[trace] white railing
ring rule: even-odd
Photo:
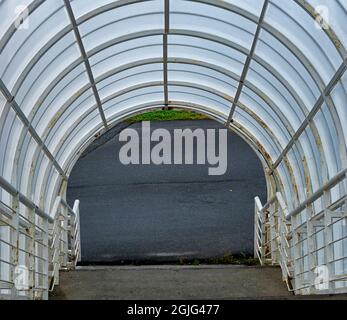
[[[0,298],[11,299],[48,299],[49,291],[53,289],[55,285],[59,283],[59,269],[74,269],[80,257],[79,204],[76,200],[73,210],[59,197],[55,200],[51,216],[44,212],[32,202],[10,185],[7,181],[0,177],[0,189],[3,195],[6,194],[11,201],[11,206],[0,201]]]
[[[346,187],[346,170],[343,170],[290,213],[282,196],[279,192],[263,206],[257,196],[255,200],[254,249],[254,254],[259,260],[262,265],[279,265],[282,270],[283,279],[287,284],[289,290],[293,290],[297,294],[324,294],[347,293],[347,200],[346,195],[342,197],[336,197],[337,194],[344,194]]]
[[[264,207],[262,206],[259,197],[255,198],[255,217],[254,254],[259,260],[262,265],[270,264],[271,265],[280,265],[282,270],[282,276],[283,280],[287,285],[289,290],[291,290],[292,266],[292,262],[290,258],[290,224],[286,219],[288,212],[285,202],[280,193],[277,193]]]
[[[50,271],[49,275],[50,285],[50,291],[54,290],[54,286],[59,284],[59,271],[63,269],[74,269],[81,258],[80,239],[79,201],[77,199],[72,210],[65,201],[59,196],[57,198],[53,207],[53,213],[54,221],[51,225],[51,229],[49,230],[50,238]]]

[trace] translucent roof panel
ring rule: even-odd
[[[278,109],[280,109],[291,124],[294,130],[297,130],[304,119],[304,116],[299,107],[287,89],[268,71],[255,62],[252,62],[251,66],[249,71],[247,80],[253,84],[263,92],[268,92],[268,98],[271,99]]]
[[[110,96],[104,103],[104,107],[106,116],[108,118],[129,108],[142,104],[149,104],[157,102],[162,102],[163,98],[164,92],[162,85],[154,85],[150,87],[138,88],[134,88],[133,90],[124,92],[119,95]]]
[[[43,4],[33,12],[28,21],[28,25],[24,25],[23,28],[13,34],[13,35],[6,44],[1,54],[1,58],[8,63],[0,63],[0,76],[7,85],[8,89],[12,90],[15,82],[23,72],[26,65],[30,63],[30,62],[38,52],[49,40],[55,36],[57,32],[61,31],[68,26],[69,22],[65,9],[63,1],[55,0],[51,2],[49,1],[43,2]]]
[[[158,0],[154,1],[148,1],[131,4],[113,9],[105,10],[104,11],[100,10],[92,17],[88,16],[88,20],[81,17],[81,23],[79,28],[86,51],[89,51],[98,46],[122,37],[128,37],[129,35],[153,30],[161,30],[164,28],[163,5],[163,1]],[[99,9],[101,3],[93,1],[82,1],[85,2],[93,2]],[[79,10],[75,10],[77,17],[79,16]]]
[[[75,61],[79,61],[81,63],[79,50],[72,32],[69,32],[53,45],[51,48],[44,52],[41,51],[37,53],[32,63],[26,66],[25,71],[23,71],[21,78],[17,80],[13,90],[13,94],[16,95],[17,102],[22,105],[24,110],[28,110],[37,101],[47,88],[47,84],[52,83],[61,72],[71,67]]]
[[[94,74],[96,78],[102,75],[106,71],[114,69],[141,61],[146,61],[150,59],[162,59],[163,43],[162,36],[157,36],[150,36],[143,38],[138,38],[118,43],[113,43],[110,47],[99,50],[95,50],[91,51],[90,61]]]
[[[293,89],[291,90],[293,94],[297,92],[308,110],[312,109],[320,94],[319,88],[315,82],[310,72],[291,51],[272,35],[268,32],[263,30],[260,32],[259,41],[255,53],[256,56],[255,61],[265,66],[270,65],[278,74],[284,78]]]
[[[63,181],[67,180],[80,152],[99,135],[107,131],[127,116],[153,108],[172,107],[186,108],[210,115],[241,136],[247,141],[262,161],[269,184],[274,184],[285,196],[291,209],[347,166],[346,140],[347,102],[346,68],[347,44],[346,35],[347,5],[345,0],[291,0],[286,1],[264,0],[130,0],[1,0],[0,6],[0,174],[49,211]]]
[[[180,35],[170,35],[168,38],[168,58],[181,58],[190,59],[196,61],[202,61],[219,66],[227,70],[235,73],[241,75],[242,71],[242,67],[245,63],[247,50],[240,52],[237,47],[227,42],[209,40],[209,39],[199,37]]]
[[[256,1],[252,0],[225,0],[223,1],[229,5],[237,7],[235,8],[240,8],[246,12],[248,12],[256,16],[260,16],[264,2],[263,0]]]
[[[136,87],[147,86],[151,84],[159,83],[163,84],[163,79],[162,64],[156,63],[152,63],[130,68],[120,71],[119,71],[112,75],[108,73],[108,77],[98,83],[97,85],[102,101],[108,100],[110,95],[119,94],[123,91],[126,91]]]
[[[345,73],[332,92],[331,95],[332,98],[338,114],[338,118],[339,118],[342,125],[343,134],[346,141],[347,141],[347,126],[345,125],[347,122],[347,102],[346,98],[347,92],[347,74]]]
[[[188,6],[186,1],[179,0],[171,1],[170,8],[170,27],[173,29],[184,30],[188,30],[191,32],[210,34],[233,42],[247,49],[250,49],[252,44],[256,28],[256,24],[245,18],[233,12],[202,3],[192,1]]]
[[[311,20],[307,12],[299,6],[293,1],[274,1],[272,0],[269,6],[265,21],[275,28],[287,39],[285,44],[289,45],[291,44],[295,45],[298,49],[297,51],[303,54],[313,65],[325,83],[327,84],[336,71],[342,61],[334,45],[325,33],[322,28],[317,28],[315,24]],[[323,42],[325,46],[321,46]],[[291,28],[286,27],[291,25]]]
[[[198,86],[207,87],[211,90],[215,90],[231,97],[235,96],[237,88],[238,82],[236,77],[234,78],[223,73],[216,68],[212,69],[214,67],[207,64],[189,64],[185,59],[180,59],[175,61],[177,62],[168,63],[168,79],[169,83],[175,82],[186,83],[189,85],[193,85]]]

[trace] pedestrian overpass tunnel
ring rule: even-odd
[[[347,6],[344,0],[317,1],[313,0],[274,1],[206,0],[183,1],[155,0],[151,1],[31,0],[5,0],[0,3],[0,158],[2,230],[1,237],[1,276],[13,294],[13,270],[18,264],[17,231],[18,212],[33,225],[36,216],[51,225],[56,209],[65,201],[67,182],[71,171],[82,151],[97,137],[134,112],[140,112],[153,107],[185,107],[211,115],[246,140],[260,157],[265,168],[269,194],[266,205],[256,202],[259,228],[269,218],[276,225],[281,245],[272,242],[272,250],[263,236],[256,248],[263,264],[272,261],[280,264],[287,278],[297,280],[295,286],[300,294],[314,289],[315,268],[324,266],[329,272],[328,292],[344,291],[347,260],[345,233],[346,167],[347,36],[346,28]],[[33,257],[26,257],[21,263],[33,263]],[[291,252],[289,261],[283,247]],[[276,219],[278,210],[282,219]]]

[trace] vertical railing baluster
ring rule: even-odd
[[[332,225],[331,227],[332,219],[328,207],[331,202],[330,189],[329,191],[325,190],[323,194],[322,199],[323,208],[324,212],[324,253],[325,265],[328,271],[328,278],[332,278],[335,274],[332,266],[334,257],[333,256],[333,252],[331,243],[333,239],[332,230]],[[335,287],[335,283],[329,279],[328,280],[327,288],[328,286],[327,292],[332,293]]]
[[[13,299],[19,295],[19,293],[16,287],[16,268],[19,264],[19,194],[13,196],[12,204],[13,208],[13,214],[11,224],[12,227],[10,231],[10,243],[14,246],[11,248],[10,271],[10,280],[13,284],[12,288],[11,293]]]
[[[64,269],[68,267],[68,212],[66,206],[61,205],[61,221],[62,219],[61,226],[61,245],[62,243],[61,254],[62,259],[61,261],[61,265]]]
[[[28,209],[27,212],[28,212],[27,216],[29,224],[28,230],[27,231],[27,235],[25,243],[26,250],[28,262],[29,276],[29,289],[28,294],[31,299],[35,299],[35,209]]]
[[[293,256],[293,261],[294,269],[293,267],[294,277],[293,275],[294,283],[294,288],[295,292],[298,292],[299,288],[301,288],[302,284],[302,280],[301,273],[302,271],[300,259],[301,255],[300,240],[301,240],[300,235],[297,229],[297,217],[293,217],[295,218],[292,218],[293,232],[293,246],[292,250]]]
[[[42,242],[43,244],[43,260],[44,258],[43,265],[43,273],[47,276],[44,276],[43,281],[43,287],[44,289],[42,299],[46,300],[48,299],[49,285],[49,223],[47,219],[43,219],[43,231],[44,229]]]
[[[306,222],[307,236],[308,258],[308,269],[309,267],[308,273],[309,273],[308,277],[310,285],[311,285],[309,289],[309,294],[314,294],[315,292],[315,288],[314,284],[315,278],[315,269],[317,265],[316,252],[316,246],[314,238],[314,233],[315,233],[313,221],[312,220],[314,213],[312,204],[311,204],[306,207]]]

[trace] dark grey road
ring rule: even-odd
[[[228,170],[224,176],[208,176],[207,172],[209,165],[138,165],[124,166],[118,161],[119,149],[124,143],[118,142],[118,135],[77,162],[69,181],[68,200],[71,205],[74,199],[80,199],[82,247],[82,260],[93,262],[122,261],[132,260],[171,261],[180,258],[205,258],[221,256],[227,253],[251,253],[253,249],[253,224],[254,196],[259,195],[263,200],[266,195],[265,179],[259,159],[243,140],[234,134],[228,133]],[[151,122],[152,128],[165,128],[171,131],[177,128],[223,128],[216,121],[175,121],[173,122]],[[141,123],[130,126],[140,131]]]

